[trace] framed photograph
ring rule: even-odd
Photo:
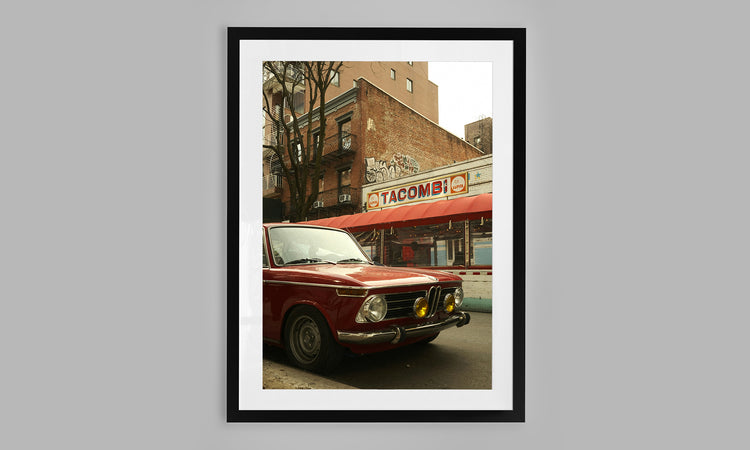
[[[524,422],[525,413],[525,29],[427,28],[228,28],[228,138],[227,421],[232,422]]]

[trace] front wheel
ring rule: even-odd
[[[288,317],[284,331],[284,341],[286,354],[296,365],[304,369],[320,373],[328,372],[340,362],[343,350],[333,338],[326,321],[320,312],[312,306],[303,305],[293,309]]]

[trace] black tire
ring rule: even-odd
[[[293,308],[285,322],[284,333],[284,347],[287,355],[298,367],[318,373],[324,373],[328,372],[338,365],[343,355],[343,349],[334,339],[325,319],[318,310],[311,306],[304,305]]]

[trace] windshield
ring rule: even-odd
[[[270,249],[275,265],[313,264],[370,263],[367,257],[361,250],[357,243],[348,233],[339,230],[289,226],[269,228]]]

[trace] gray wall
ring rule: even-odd
[[[282,13],[278,2],[197,1],[5,1],[0,8],[0,103],[1,309],[0,448],[285,448],[335,440],[329,448],[382,448],[382,440],[426,448],[673,448],[742,447],[748,395],[747,340],[748,168],[747,109],[748,99],[747,8],[738,2],[462,1],[439,7],[385,0],[365,7],[337,7],[337,15],[316,13],[295,0]],[[409,425],[225,424],[225,107],[226,27],[264,24],[350,26],[524,26],[528,28],[528,359],[527,424]]]

